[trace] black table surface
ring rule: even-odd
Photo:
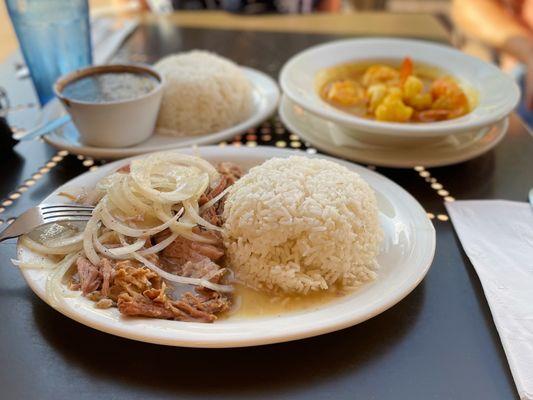
[[[406,298],[388,311],[356,326],[323,336],[288,343],[240,349],[191,349],[166,347],[131,341],[93,330],[63,316],[35,296],[10,261],[16,255],[13,242],[0,245],[0,381],[0,399],[84,399],[103,398],[124,399],[159,398],[188,399],[196,398],[393,399],[513,399],[518,397],[498,335],[479,281],[455,234],[443,203],[457,199],[505,199],[525,201],[527,192],[533,185],[533,140],[518,118],[512,115],[508,135],[495,150],[469,162],[444,168],[376,169],[408,190],[425,207],[437,230],[437,247],[435,259],[425,280]],[[117,55],[117,59],[152,62],[169,53],[195,48],[208,49],[277,77],[280,67],[289,57],[308,46],[338,38],[334,36],[245,31],[185,29],[162,23],[139,27]],[[98,168],[101,162],[60,152],[39,141],[20,143],[13,153],[3,152],[0,186],[0,217],[3,225],[27,208],[36,204],[57,186],[87,170]],[[247,146],[268,145],[301,149],[310,153],[317,152],[293,135],[275,118],[223,145]]]

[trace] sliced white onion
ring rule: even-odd
[[[50,264],[31,262],[26,262],[19,260],[15,259],[11,259],[11,262],[16,266],[22,269],[42,269],[44,270],[49,269],[53,269],[58,265],[50,263]]]
[[[116,238],[116,233],[113,231],[109,231],[104,233],[99,237],[95,235],[93,238],[93,245],[97,252],[103,255],[108,258],[112,259],[121,260],[132,259],[131,255],[117,255],[112,251],[118,248],[110,248],[106,247],[103,243]],[[142,243],[144,245],[144,239]],[[127,242],[125,245],[129,245]]]
[[[194,241],[205,243],[212,244],[216,243],[216,240],[210,239],[192,232],[192,228],[198,225],[196,223],[182,222],[183,216],[180,221],[172,224],[169,228],[172,231],[189,240]],[[154,204],[154,210],[158,218],[162,220],[166,220],[170,214],[170,209],[165,209],[158,204]]]
[[[124,247],[118,248],[109,248],[103,245],[103,236],[94,240],[94,245],[97,251],[109,258],[119,260],[125,260],[134,258],[132,254],[131,248],[137,247],[139,243],[145,244],[146,240],[141,238],[132,245],[128,243],[123,235],[119,234],[119,240]],[[172,233],[169,237],[157,244],[148,248],[138,251],[138,254],[143,256],[157,253],[163,250],[173,242],[178,237],[178,233]],[[125,254],[116,254],[116,250],[121,250]],[[129,246],[129,251],[124,250]],[[134,251],[139,250],[142,246],[140,248]]]
[[[128,200],[128,198],[121,193],[121,186],[122,181],[120,181],[116,184],[111,186],[110,187],[107,192],[107,198],[121,211],[127,215],[136,215],[140,213],[136,208],[132,206]]]
[[[93,242],[93,238],[96,237],[96,234],[99,228],[99,224],[100,220],[99,216],[102,205],[101,201],[96,207],[91,218],[88,222],[85,228],[83,242],[83,247],[85,254],[89,261],[95,265],[100,262],[100,258],[94,248]]]
[[[197,157],[184,155],[173,152],[171,153],[161,153],[150,156],[143,159],[135,160],[131,163],[130,176],[137,185],[137,189],[145,196],[149,199],[155,202],[170,203],[175,203],[191,198],[200,196],[214,179],[218,178],[218,173],[214,167],[206,161]]]
[[[156,155],[165,162],[163,163],[173,163],[177,165],[192,166],[196,167],[202,170],[208,174],[211,181],[215,181],[219,176],[219,174],[215,167],[210,163],[197,155],[188,155],[180,153],[173,151],[169,151],[171,152],[160,153]]]
[[[99,180],[96,186],[96,190],[99,190],[105,193],[106,192],[108,191],[110,187],[114,185],[117,181],[121,181],[123,178],[124,174],[119,173],[115,172]]]
[[[197,211],[193,204],[189,201],[186,201],[182,203],[184,207],[188,216],[199,225],[205,227],[205,228],[217,231],[222,232],[221,228],[210,223],[201,217],[200,216]]]
[[[110,214],[105,205],[101,208],[100,216],[102,221],[106,227],[124,235],[132,237],[151,236],[156,234],[166,229],[175,222],[176,222],[183,212],[183,209],[161,225],[152,228],[142,229],[136,228],[132,228],[120,222],[114,217]]]
[[[146,243],[147,238],[138,238],[137,241],[132,244],[127,244],[122,234],[121,236],[119,233],[119,237],[122,243],[126,243],[123,247],[114,248],[109,250],[113,255],[117,256],[121,256],[128,255],[143,248]]]
[[[59,308],[63,298],[67,296],[67,291],[65,287],[61,282],[65,274],[76,260],[83,254],[80,252],[67,255],[58,265],[56,269],[47,275],[45,287],[47,300],[50,305],[55,308]]]
[[[185,277],[169,273],[170,272],[165,271],[139,254],[134,252],[133,255],[135,259],[136,259],[148,268],[157,273],[161,277],[169,281],[182,284],[186,284],[200,286],[216,291],[221,292],[232,292],[234,288],[230,285],[224,285],[216,284],[205,279],[201,279],[195,278]]]
[[[152,215],[152,207],[142,201],[134,194],[133,190],[130,186],[134,183],[130,176],[123,174],[123,178],[109,188],[108,191],[109,200],[120,210],[125,214],[129,216],[144,215]]]
[[[153,182],[157,178],[153,170],[155,165],[146,165],[140,160],[135,160],[132,163],[131,176],[137,185],[137,189],[145,196],[149,199],[155,202],[160,202],[175,203],[192,197],[198,189],[197,187],[188,185],[188,180],[194,185],[203,174],[199,170],[193,171],[189,170],[184,167],[180,167],[180,170],[188,176],[178,176],[175,170],[172,176],[169,171],[168,180],[163,181],[161,176],[161,181]],[[166,189],[165,191],[154,188],[154,186]],[[169,179],[172,179],[174,184],[170,186]]]
[[[109,248],[108,248],[102,244],[101,239],[95,236],[93,238],[93,245],[97,252],[103,255],[108,258],[113,259],[124,260],[129,258],[126,256],[116,256],[111,253]]]
[[[229,186],[216,196],[203,205],[201,206],[199,210],[200,214],[207,209],[215,204],[225,196],[229,190],[231,186]]]
[[[138,251],[138,255],[139,254],[143,256],[157,253],[163,250],[171,244],[179,235],[179,234],[175,232],[171,232],[173,233],[168,237],[155,245],[145,249]],[[122,235],[121,234],[120,239],[122,244],[126,244],[127,243]]]
[[[41,244],[31,239],[27,236],[22,236],[21,240],[21,244],[30,249],[38,253],[46,255],[65,255],[80,250],[82,246],[81,243],[76,243],[64,246],[49,246]]]
[[[122,193],[132,204],[135,208],[141,212],[146,213],[144,214],[152,212],[152,207],[147,204],[138,198],[136,194],[133,191],[130,185],[134,182],[129,178],[124,180],[121,185]]]
[[[173,210],[170,206],[166,204],[154,203],[153,206],[153,212],[157,218],[163,221],[169,220],[172,216],[172,212]],[[184,222],[182,217],[179,222],[174,223],[173,225],[178,226],[185,229],[191,230],[197,225],[194,223]],[[183,217],[184,207],[180,207],[178,211],[173,212],[180,212]]]

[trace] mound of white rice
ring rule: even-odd
[[[224,239],[230,264],[238,279],[250,287],[273,292],[301,293],[338,287],[356,287],[375,278],[377,265],[376,260],[382,235],[379,225],[377,204],[374,192],[358,174],[330,161],[293,156],[286,159],[274,158],[252,169],[232,186],[227,196],[224,212]]]
[[[166,80],[161,106],[158,117],[157,124],[158,132],[174,136],[197,135],[216,132],[234,125],[243,121],[250,115],[252,108],[252,88],[250,82],[239,67],[231,61],[211,53],[203,51],[192,51],[166,57],[155,64],[155,68]]]

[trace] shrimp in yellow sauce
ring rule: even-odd
[[[427,72],[432,68],[423,68],[414,64],[411,58],[405,57],[399,67],[383,64],[346,64],[329,69],[320,75],[323,81],[320,90],[320,94],[325,101],[338,108],[359,116],[389,122],[432,122],[457,118],[469,113],[472,108],[472,102],[454,78],[434,72]]]

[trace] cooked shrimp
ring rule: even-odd
[[[332,84],[327,91],[326,94],[327,99],[336,103],[343,106],[354,106],[361,103],[365,101],[364,91],[360,84],[353,80],[341,80],[343,81],[338,81]]]
[[[422,81],[417,77],[413,75],[409,75],[403,84],[403,99],[405,102],[416,110],[420,111],[431,107],[432,101],[432,97],[430,93],[424,93],[424,85]]]
[[[409,76],[412,75],[413,71],[413,63],[411,58],[409,57],[405,57],[400,68],[400,83],[403,85]]]
[[[384,65],[377,64],[369,67],[363,75],[362,82],[365,87],[380,83],[394,83],[398,82],[400,77],[400,73],[395,69],[391,67]]]
[[[414,111],[412,108],[404,104],[402,100],[402,93],[399,89],[389,93],[375,110],[375,116],[378,121],[401,122],[405,122],[409,121]]]
[[[375,84],[368,88],[366,93],[369,100],[368,108],[373,113],[379,105],[383,100],[387,94],[387,86],[384,84]]]
[[[447,118],[455,118],[465,114],[469,111],[469,105],[468,100],[465,94],[458,84],[450,77],[437,78],[432,84],[430,91],[434,100],[431,108],[434,110],[447,110],[448,114]]]
[[[324,71],[326,79],[320,79],[325,82],[320,90],[321,97],[329,103],[357,116],[367,118],[373,118],[380,121],[401,122],[433,122],[461,117],[471,111],[471,105],[462,87],[452,77],[444,77],[436,78],[440,73],[436,68],[415,64],[410,57],[405,57],[399,66],[390,66],[378,63],[370,65],[366,62],[359,64],[347,63]]]

